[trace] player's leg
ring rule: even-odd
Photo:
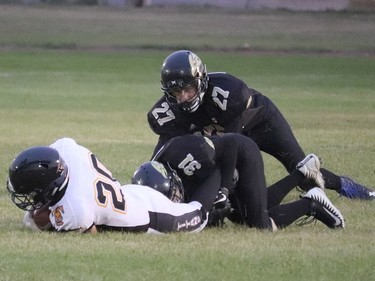
[[[289,172],[293,171],[298,162],[302,160],[305,156],[303,151],[295,137],[287,121],[271,100],[264,96],[262,97],[265,105],[265,111],[262,116],[263,121],[249,128],[244,133],[255,141],[261,150],[273,156],[280,161]],[[335,190],[342,195],[350,198],[369,199],[374,199],[375,195],[374,191],[355,182],[351,179],[346,177],[341,177],[326,169],[321,168],[321,172],[324,178],[326,188]],[[302,188],[307,189],[312,187],[310,182],[306,181],[300,185]]]
[[[234,196],[236,204],[242,215],[246,224],[250,227],[254,227],[264,229],[271,229],[272,227],[270,219],[267,210],[267,191],[264,170],[263,160],[258,146],[251,140],[241,135],[233,135],[232,139],[229,145],[226,145],[223,155],[221,158],[222,166],[233,160],[229,160],[228,158],[234,158],[239,175],[239,179],[234,190]],[[233,169],[229,178],[231,183],[233,173]],[[234,151],[231,151],[230,147],[235,147]]]
[[[344,218],[340,212],[331,202],[321,189],[316,187],[308,191],[304,197],[294,202],[276,206],[269,210],[270,217],[272,218],[278,228],[283,228],[291,224],[304,216],[311,216],[331,228],[344,228],[345,226]]]
[[[267,210],[267,190],[265,181],[263,161],[259,148],[251,139],[239,134],[224,134],[223,136],[212,139],[215,146],[215,161],[221,168],[221,173],[222,177],[221,186],[229,188],[232,184],[233,176],[236,167],[240,178],[235,187],[231,192],[231,203],[233,204],[236,215],[240,218],[234,222],[246,223],[250,227],[272,229],[271,222]],[[233,214],[230,214],[230,220],[234,221]]]
[[[267,203],[268,209],[270,209],[280,204],[282,201],[290,191],[296,187],[302,182],[303,182],[305,178],[303,174],[297,170],[293,171],[293,172],[277,182],[268,187],[267,192],[267,197],[268,199]]]
[[[266,105],[266,109],[263,115],[263,121],[249,131],[245,133],[255,141],[261,150],[273,156],[281,162],[287,170],[288,172],[292,172],[298,163],[306,156],[295,137],[287,121],[274,104],[267,97],[263,96],[263,101]],[[340,186],[340,178],[327,170],[321,169],[327,188],[339,190]],[[309,184],[306,182],[301,185]]]
[[[310,154],[297,164],[297,165],[294,171],[287,176],[280,180],[274,184],[268,187],[268,210],[275,206],[281,203],[285,196],[295,187],[299,185],[306,179],[310,179],[314,181],[316,186],[318,186],[322,189],[324,189],[324,182],[323,177],[320,171],[320,166],[321,166],[319,158],[315,154]]]

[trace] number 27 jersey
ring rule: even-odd
[[[157,145],[163,145],[169,138],[186,134],[199,132],[205,135],[217,134],[224,132],[239,132],[241,124],[241,113],[250,107],[252,96],[259,93],[252,89],[248,88],[246,84],[241,80],[227,73],[209,73],[209,86],[204,96],[202,105],[193,113],[189,113],[178,107],[171,107],[167,102],[165,97],[161,98],[148,113],[148,121],[152,130],[163,138],[162,142]]]

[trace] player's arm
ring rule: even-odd
[[[32,211],[26,211],[24,215],[23,222],[24,226],[31,229],[35,231],[48,231],[53,230],[53,228],[49,218],[50,210],[48,209],[48,205],[46,205],[39,209]]]
[[[26,227],[31,229],[35,231],[53,231],[54,229],[49,219],[49,215],[50,211],[45,209],[41,210],[31,211],[26,211],[24,216],[23,223]],[[93,234],[97,233],[97,229],[95,225],[93,224],[92,226],[87,229],[83,230],[83,229],[70,230],[70,231],[84,233],[93,233]],[[62,230],[59,232],[67,232],[63,230]]]
[[[194,188],[194,190],[190,196],[190,201],[197,201],[201,203],[203,207],[207,210],[211,209],[215,201],[215,199],[221,186],[221,178],[220,169],[215,166],[203,181],[197,182],[197,184]]]
[[[155,157],[162,148],[165,143],[167,143],[167,142],[170,138],[169,136],[165,135],[160,135],[158,141],[158,142],[154,149],[151,159],[155,158]]]
[[[92,226],[87,229],[83,231],[80,232],[84,233],[88,233],[95,234],[98,232],[96,227],[94,223]]]
[[[160,193],[161,197],[157,200],[159,205],[167,206],[167,208],[163,207],[161,209],[165,209],[161,212],[155,211],[150,211],[148,212],[150,219],[148,226],[147,233],[156,233],[187,232],[198,232],[202,230],[206,226],[208,219],[207,212],[198,201],[192,201],[188,203],[175,203],[171,201],[165,196]]]

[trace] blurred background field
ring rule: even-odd
[[[311,52],[319,53],[346,52],[374,53],[375,39],[373,35],[375,27],[374,13],[368,10],[318,13],[306,12],[298,13],[289,11],[257,10],[253,11],[232,9],[220,9],[212,7],[154,7],[119,9],[94,6],[63,6],[55,5],[51,10],[49,5],[18,6],[0,5],[0,46],[4,48],[33,48],[74,50],[82,48],[92,50],[126,50],[130,48],[143,49],[170,49],[188,48],[213,50],[254,51]]]
[[[319,223],[301,228],[294,226],[276,233],[266,233],[229,224],[223,229],[209,229],[197,235],[176,234],[165,236],[155,236],[109,233],[94,237],[74,235],[36,234],[22,228],[22,212],[11,204],[5,186],[8,165],[17,153],[28,146],[48,144],[60,137],[69,136],[94,151],[121,182],[127,183],[136,167],[141,163],[148,160],[157,139],[147,126],[146,113],[161,94],[159,72],[162,61],[172,51],[182,48],[192,49],[203,59],[210,71],[226,71],[238,76],[254,88],[272,98],[285,114],[305,151],[317,153],[323,160],[323,166],[339,173],[349,175],[366,185],[374,187],[375,177],[374,161],[375,157],[375,18],[373,13],[363,10],[337,12],[245,11],[190,7],[156,7],[120,9],[92,6],[34,5],[30,6],[0,5],[0,180],[4,183],[0,193],[0,280],[226,280],[375,280],[373,265],[375,259],[373,203],[347,200],[328,190],[328,194],[345,216],[348,229],[333,232]],[[268,184],[287,174],[280,164],[264,154]],[[299,193],[294,190],[286,200],[298,199]]]

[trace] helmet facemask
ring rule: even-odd
[[[182,50],[184,51],[177,51],[168,57],[163,64],[161,74],[161,82],[162,86],[161,88],[165,95],[168,103],[172,107],[178,107],[188,112],[195,112],[203,102],[203,98],[208,86],[208,79],[206,67],[202,62],[198,56],[191,52]],[[193,87],[196,89],[196,95],[188,101],[184,102],[179,102],[176,98],[176,94],[184,89],[188,89]]]
[[[185,198],[184,194],[184,190],[182,182],[180,178],[174,170],[170,168],[169,163],[168,165],[171,170],[170,175],[171,180],[170,185],[170,189],[168,197],[171,201],[178,203],[184,202]]]
[[[19,208],[26,211],[33,211],[41,208],[52,201],[54,196],[59,192],[63,190],[67,187],[69,180],[69,174],[66,166],[65,169],[61,176],[54,181],[46,188],[34,188],[31,192],[27,193],[17,193],[14,189],[9,178],[7,181],[7,190],[11,195],[11,199],[14,204]]]
[[[33,211],[41,208],[45,203],[41,194],[42,194],[43,190],[35,190],[28,194],[26,194],[16,193],[13,188],[9,180],[7,180],[7,189],[8,191],[11,195],[11,199],[14,204],[19,208],[26,211]]]

